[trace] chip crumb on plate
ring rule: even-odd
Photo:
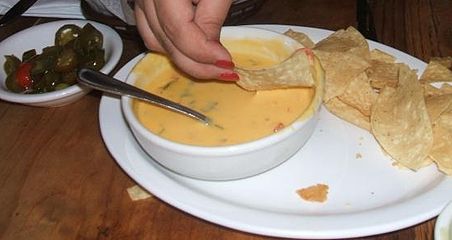
[[[327,199],[328,192],[329,188],[329,186],[325,184],[317,184],[308,187],[299,189],[296,191],[299,196],[303,199],[307,201],[314,202],[325,202]]]
[[[136,185],[135,186],[128,188],[127,189],[128,194],[132,201],[136,201],[146,199],[152,197],[152,195],[145,190],[140,187],[141,186]]]

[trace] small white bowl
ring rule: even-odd
[[[179,174],[194,178],[206,180],[227,180],[238,179],[252,176],[266,171],[286,161],[303,146],[313,133],[318,119],[317,115],[322,101],[324,81],[322,69],[322,76],[318,80],[316,93],[307,111],[291,125],[276,133],[257,140],[240,144],[226,146],[210,147],[195,146],[178,143],[165,139],[147,130],[138,120],[132,109],[132,99],[128,97],[122,97],[121,102],[124,115],[135,137],[146,152],[155,160],[165,167]],[[256,28],[238,27],[225,27],[222,31],[222,38],[234,39],[247,38],[279,39],[294,50],[303,46],[290,38],[281,34]],[[126,82],[131,84],[135,83],[134,75],[130,74]]]
[[[31,27],[21,31],[7,38],[0,43],[0,99],[11,102],[19,103],[27,105],[45,107],[56,107],[65,105],[73,102],[79,99],[88,93],[91,89],[76,84],[61,90],[39,94],[27,94],[15,93],[7,89],[5,84],[6,74],[3,68],[5,60],[4,55],[14,55],[20,58],[24,52],[31,49],[35,49],[39,54],[45,47],[54,45],[54,38],[55,34],[59,28],[66,24],[74,24],[78,26],[83,27],[86,23],[90,23],[103,34],[103,47],[105,50],[105,56],[106,60],[105,65],[100,71],[106,74],[110,73],[120,59],[123,49],[122,41],[119,35],[111,28],[105,25],[96,22],[83,20],[61,20],[42,24]]]
[[[438,217],[435,224],[434,235],[434,239],[437,240],[448,240],[452,239],[452,202],[450,202],[442,211]]]

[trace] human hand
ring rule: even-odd
[[[234,65],[228,51],[223,47],[219,41],[220,35],[220,30],[231,4],[232,0],[136,0],[135,5],[135,14],[138,30],[146,46],[150,49],[159,52],[167,54],[180,69],[188,74],[200,79],[216,79],[233,81],[238,80],[239,76],[233,71]]]

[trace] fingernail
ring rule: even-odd
[[[235,66],[233,62],[232,61],[224,60],[218,60],[215,62],[215,66],[222,68],[231,69],[233,69]]]
[[[229,81],[235,81],[239,80],[239,75],[237,73],[233,72],[226,72],[221,74],[220,73],[219,79]]]

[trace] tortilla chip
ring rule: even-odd
[[[304,47],[309,48],[313,48],[315,45],[313,41],[305,34],[304,33],[295,31],[291,29],[289,29],[283,34],[293,39],[302,44]]]
[[[452,82],[452,73],[451,69],[452,61],[452,57],[448,57],[450,58],[440,59],[435,59],[431,61],[430,61],[422,75],[420,79],[424,82]]]
[[[370,60],[370,55],[368,43],[364,37],[359,31],[352,27],[349,27],[345,30],[341,29],[330,35],[326,38],[322,40],[315,45],[314,49],[318,51],[331,52],[350,53],[354,55],[358,56],[366,60]]]
[[[330,52],[318,51],[314,51],[319,58],[325,71],[325,88],[324,101],[326,102],[333,98],[343,94],[345,90],[349,84],[355,77],[361,73],[370,66],[369,62],[362,58],[356,55],[349,53]]]
[[[430,60],[438,63],[452,70],[452,56],[447,56],[449,57],[434,57],[430,59]]]
[[[442,95],[447,94],[452,94],[452,85],[450,85],[446,83],[442,84],[440,88],[430,85],[432,84],[427,83],[422,85],[424,85],[424,96],[426,97]]]
[[[325,184],[317,184],[305,188],[299,189],[296,191],[299,196],[303,199],[307,201],[314,202],[325,202],[327,199],[328,192],[329,188],[329,186]]]
[[[354,27],[350,27],[345,30],[339,30],[314,45],[313,50],[321,62],[326,74],[324,100],[325,106],[330,112],[346,121],[371,132],[379,143],[384,151],[395,160],[394,164],[401,167],[416,170],[435,162],[439,169],[447,174],[452,175],[452,112],[452,84],[441,84],[441,82],[452,82],[452,57],[438,58],[432,58],[419,81],[415,70],[411,70],[406,64],[396,63],[395,57],[380,50],[374,49],[370,51],[366,40]],[[285,33],[308,47],[312,42],[306,35],[290,30]]]
[[[439,169],[441,171],[448,175],[452,175],[452,149],[451,144],[452,140],[452,104],[450,104],[448,109],[442,113],[433,126],[433,136],[434,140],[433,142],[433,146],[430,152],[429,157],[435,162]]]
[[[355,125],[368,131],[370,131],[371,127],[370,126],[370,118],[361,113],[360,111],[353,107],[343,102],[338,98],[337,97],[331,99],[327,102],[325,103],[325,107],[332,113],[338,117],[350,123]]]
[[[452,141],[452,94],[442,95],[434,96],[426,98],[426,104],[432,124],[433,136],[433,145],[432,149],[429,154],[429,156],[436,164],[441,171],[449,175],[452,175],[452,149],[451,145]]]
[[[314,61],[318,61],[310,49],[303,48],[294,52],[290,57],[281,63],[269,68],[259,69],[254,70],[250,69],[235,68],[235,71],[240,75],[240,79],[237,83],[238,85],[247,90],[253,91],[258,90],[267,90],[280,88],[297,87],[311,87],[315,85],[314,75],[316,71],[314,65]]]
[[[355,77],[350,83],[347,87],[344,93],[338,97],[342,101],[358,110],[366,116],[370,116],[372,104],[375,102],[378,95],[371,87],[369,78],[367,77],[366,73],[362,72],[362,73]]]
[[[427,157],[432,147],[433,141],[433,136],[431,124],[427,111],[422,88],[417,78],[416,72],[410,69],[406,65],[401,65],[399,75],[399,84],[397,88],[385,87],[380,93],[372,109],[371,120],[371,126],[373,134],[382,147],[392,158],[403,166],[411,169],[416,170],[426,165]]]
[[[389,54],[377,49],[374,49],[370,51],[370,56],[371,60],[377,61],[385,63],[395,63],[396,59],[395,57]]]
[[[353,27],[350,27],[345,30],[339,30],[317,43],[313,50],[319,58],[326,72],[324,102],[326,102],[335,97],[342,95],[352,79],[370,66],[370,54],[368,44],[365,38]]]
[[[426,105],[427,109],[430,119],[431,123],[434,125],[437,119],[446,111],[451,107],[452,103],[452,94],[448,94],[444,95],[440,95],[432,96],[425,98]]]
[[[135,185],[133,187],[127,188],[127,191],[132,201],[136,201],[146,199],[152,197],[152,195],[148,192],[140,187],[141,186]]]
[[[366,69],[366,73],[369,78],[371,86],[376,89],[381,89],[387,86],[395,88],[397,86],[398,82],[399,64],[382,62],[380,61],[372,60],[370,68]]]

